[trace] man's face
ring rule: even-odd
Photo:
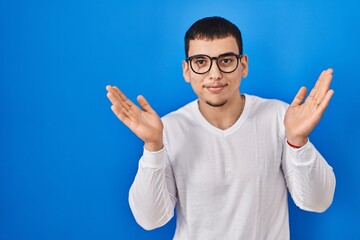
[[[246,77],[248,72],[248,60],[246,54],[239,60],[239,64],[237,68],[234,72],[228,73],[221,72],[216,63],[216,60],[213,60],[211,70],[204,74],[196,74],[191,68],[189,62],[183,60],[183,75],[186,82],[190,83],[199,100],[200,104],[206,104],[215,107],[220,107],[224,106],[238,97],[241,79]],[[235,38],[231,37],[227,37],[222,39],[206,40],[190,40],[189,47],[189,51],[188,55],[189,57],[200,54],[204,54],[214,58],[225,53],[232,53],[239,54],[239,50]]]

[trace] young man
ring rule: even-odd
[[[112,104],[112,109],[116,116],[140,138],[144,141],[144,152],[139,164],[139,168],[129,194],[129,201],[134,217],[143,228],[150,230],[165,225],[173,216],[175,207],[177,212],[177,225],[174,239],[249,239],[289,239],[287,191],[289,191],[294,201],[300,208],[308,211],[323,212],[329,207],[332,201],[335,187],[335,177],[332,169],[308,139],[310,132],[314,129],[324,112],[333,94],[329,88],[332,78],[332,69],[324,70],[306,100],[306,87],[301,88],[290,105],[277,100],[270,100],[240,93],[240,82],[248,73],[248,56],[242,53],[242,40],[240,31],[234,24],[220,17],[210,17],[199,20],[190,27],[185,36],[186,59],[182,63],[184,79],[190,84],[197,95],[198,99],[160,119],[142,95],[137,98],[142,110],[130,101],[117,87],[107,86],[108,96]]]

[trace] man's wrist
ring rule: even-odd
[[[163,147],[163,143],[161,142],[157,143],[145,143],[144,146],[145,149],[150,152],[156,152],[160,151]]]
[[[286,139],[287,143],[290,147],[296,148],[300,148],[304,146],[308,141],[308,140],[307,136],[306,138],[297,138],[299,139],[292,138],[288,138]]]

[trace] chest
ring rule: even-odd
[[[278,174],[281,170],[281,162],[283,138],[278,133],[275,128],[272,130],[268,128],[259,126],[253,124],[243,128],[237,132],[227,137],[218,136],[211,134],[198,133],[194,130],[189,138],[186,139],[179,135],[176,139],[177,143],[182,145],[176,150],[171,152],[171,163],[179,192],[184,191],[191,191],[191,188],[198,193],[215,193],[228,192],[241,187],[255,185],[257,181],[265,181]]]

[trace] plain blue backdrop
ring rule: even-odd
[[[105,89],[106,84],[118,85],[134,101],[138,94],[144,94],[161,116],[196,98],[190,87],[182,78],[181,62],[184,58],[183,38],[186,30],[194,21],[206,16],[220,15],[234,22],[243,31],[244,51],[249,57],[249,76],[242,82],[242,92],[290,102],[301,86],[311,87],[322,70],[329,67],[334,69],[333,87],[335,94],[322,120],[311,136],[311,140],[333,167],[337,178],[337,186],[333,204],[324,214],[318,214],[301,211],[290,201],[291,239],[360,239],[359,215],[360,211],[360,160],[356,150],[359,146],[359,80],[360,4],[358,0],[287,1],[283,0],[265,1],[164,1],[117,1],[113,0],[47,1],[0,0],[0,213],[0,240],[31,239],[45,240],[82,239],[171,239],[175,228],[175,219],[163,228],[148,232],[137,225],[128,206],[128,191],[136,172],[138,160],[142,153],[142,143],[111,112]]]

